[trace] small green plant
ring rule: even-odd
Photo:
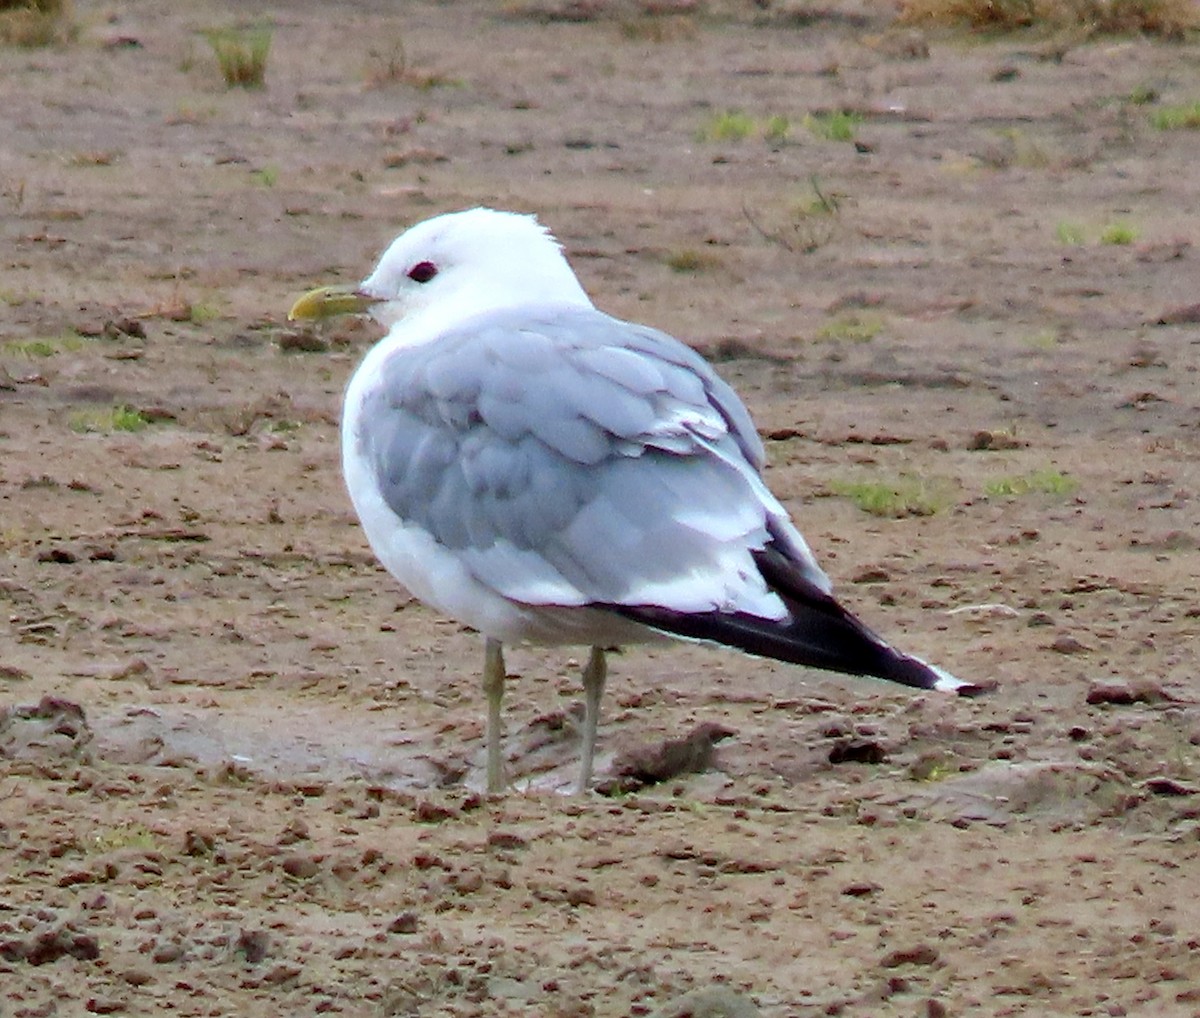
[[[278,168],[274,166],[266,166],[261,169],[252,171],[251,176],[254,181],[261,186],[268,188],[274,187],[278,180],[279,174]]]
[[[884,328],[884,319],[878,315],[854,313],[838,317],[828,322],[818,330],[816,337],[819,341],[832,342],[869,342]]]
[[[1072,494],[1078,487],[1078,482],[1072,477],[1053,468],[1045,468],[1022,475],[1000,477],[984,484],[984,493],[991,497],[1006,497],[1011,498],[1031,494],[1042,494],[1063,496]]]
[[[146,428],[152,422],[143,412],[127,405],[118,405],[110,408],[79,411],[70,417],[68,424],[72,431],[79,433],[108,432],[118,431],[127,432],[137,432]]]
[[[0,351],[10,356],[28,359],[38,359],[54,357],[63,352],[72,352],[81,349],[87,341],[73,330],[68,330],[55,337],[40,337],[27,340],[9,340],[0,345]]]
[[[1086,240],[1085,232],[1082,226],[1076,223],[1064,221],[1059,223],[1056,227],[1056,237],[1061,244],[1072,246],[1082,246]]]
[[[908,516],[929,516],[945,508],[949,501],[947,493],[934,484],[919,477],[905,475],[893,480],[879,481],[835,481],[829,486],[832,493],[838,496],[849,498],[859,509],[872,515],[897,518]]]
[[[803,122],[806,129],[816,137],[837,142],[851,142],[855,141],[857,126],[864,120],[861,114],[850,111],[835,111],[826,113],[807,114]]]
[[[94,851],[105,853],[125,849],[157,850],[163,848],[161,840],[156,834],[142,824],[134,822],[124,824],[117,828],[96,833],[91,838],[90,846]]]
[[[1100,235],[1100,243],[1107,245],[1130,245],[1138,238],[1138,230],[1131,224],[1122,221],[1118,221],[1109,224],[1104,227]]]
[[[68,426],[75,433],[90,433],[104,430],[104,422],[111,420],[111,415],[106,412],[102,414],[91,410],[86,411],[78,411],[71,414],[68,420]]]
[[[112,430],[130,432],[136,432],[142,430],[149,425],[150,421],[141,411],[125,405],[112,408]]]
[[[824,192],[817,178],[814,176],[810,178],[811,194],[801,199],[796,200],[792,205],[792,212],[797,218],[836,216],[841,210],[841,202],[845,195],[834,192]]]
[[[764,140],[773,145],[783,145],[788,141],[790,130],[790,122],[787,117],[780,115],[774,115],[769,117],[763,126],[763,134]]]
[[[187,319],[192,325],[202,326],[220,317],[222,312],[216,305],[209,303],[198,302],[187,305]]]
[[[711,252],[690,248],[685,248],[668,254],[665,259],[665,263],[673,271],[679,273],[694,273],[716,267],[720,264],[719,258]]]
[[[1053,162],[1052,154],[1043,143],[1021,128],[1012,127],[997,132],[1001,143],[994,160],[1000,167],[1013,166],[1029,169],[1044,169]]]
[[[812,253],[830,241],[838,230],[837,221],[845,195],[823,189],[816,175],[810,178],[811,194],[789,202],[783,212],[771,211],[768,218],[762,217],[743,203],[743,214],[755,231],[764,239],[779,245],[789,252]]]
[[[1056,348],[1062,340],[1063,336],[1062,332],[1059,328],[1047,327],[1024,337],[1022,341],[1025,345],[1038,350],[1051,350]]]
[[[960,768],[952,756],[933,752],[921,756],[908,767],[908,775],[910,779],[919,782],[934,783],[962,773]]]
[[[58,347],[47,340],[38,340],[18,341],[14,340],[5,342],[3,346],[3,352],[11,356],[27,359],[48,358],[56,355],[59,351]]]
[[[740,111],[726,111],[713,115],[696,133],[697,140],[704,142],[723,142],[744,140],[754,134],[757,126],[754,118]]]
[[[1150,115],[1150,123],[1156,129],[1165,131],[1174,130],[1193,130],[1200,129],[1200,101],[1187,104],[1170,106],[1165,106],[1154,111]]]
[[[696,140],[702,142],[723,142],[740,141],[753,137],[757,137],[774,146],[784,145],[789,138],[791,126],[787,117],[777,114],[760,121],[741,111],[732,110],[712,114],[695,133]]]
[[[1139,236],[1139,231],[1135,226],[1125,221],[1114,221],[1102,227],[1098,235],[1099,243],[1106,245],[1128,245],[1134,243]],[[1060,243],[1070,246],[1082,246],[1088,243],[1088,230],[1081,224],[1065,221],[1059,223],[1055,229],[1056,238]]]
[[[216,58],[221,74],[228,88],[258,89],[265,87],[265,78],[271,42],[271,32],[263,28],[245,30],[229,29],[208,31],[205,35]]]
[[[1143,84],[1134,87],[1126,97],[1126,102],[1132,105],[1147,105],[1156,102],[1159,97],[1159,91],[1151,85]]]

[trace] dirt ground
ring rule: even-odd
[[[282,5],[80,3],[80,39],[62,50],[0,52],[3,273],[0,300],[0,1016],[39,1015],[746,1015],[1200,1015],[1200,718],[1196,631],[1200,610],[1197,264],[1200,134],[1152,127],[1154,109],[1200,99],[1200,55],[1194,45],[1036,35],[987,41],[898,28],[881,7],[748,4],[723,17],[562,4],[582,20],[556,20],[554,4],[307,2]],[[630,650],[612,660],[598,768],[714,721],[735,729],[708,770],[614,796],[559,794],[575,770],[579,649],[513,649],[506,715],[510,795],[482,796],[481,640],[415,603],[374,563],[340,484],[336,428],[342,384],[376,334],[366,323],[295,333],[284,320],[291,301],[310,285],[358,280],[406,223],[476,203],[536,212],[556,233],[601,308],[670,330],[712,358],[744,396],[768,442],[771,486],[789,506],[848,604],[905,648],[997,689],[978,701],[923,695],[691,646]],[[266,90],[225,90],[203,32],[240,22],[273,27]],[[740,993],[740,1004],[679,1005],[680,996],[719,985]],[[881,483],[901,489],[880,516],[859,505]],[[854,111],[849,141],[820,136],[836,111]],[[748,138],[719,136],[734,110],[747,115]]]

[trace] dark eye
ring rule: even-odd
[[[438,271],[437,267],[434,263],[427,261],[422,261],[413,266],[407,273],[408,277],[418,283],[422,284],[428,282],[437,275]]]

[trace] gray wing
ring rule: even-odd
[[[760,476],[764,450],[741,400],[696,353],[666,334],[574,307],[535,314],[508,312],[483,315],[429,343],[398,350],[384,362],[381,385],[366,397],[358,441],[389,507],[402,519],[418,525],[461,558],[475,577],[504,596],[530,605],[653,604],[682,611],[739,610],[779,614],[748,553],[774,540],[794,549],[816,585],[828,589],[828,582]]]

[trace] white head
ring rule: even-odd
[[[556,241],[534,216],[477,208],[430,218],[406,230],[386,250],[372,273],[362,282],[358,293],[371,300],[370,314],[388,329],[403,319],[427,314],[456,320],[483,311],[540,303],[591,305]]]

